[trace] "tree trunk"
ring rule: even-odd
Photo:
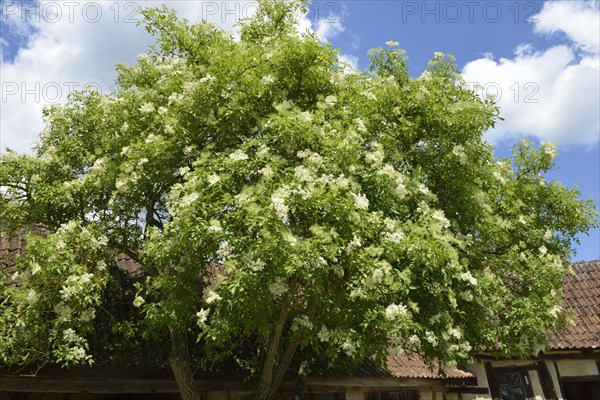
[[[298,331],[290,340],[279,359],[278,356],[282,333],[289,312],[290,302],[290,294],[288,291],[288,297],[285,299],[273,333],[269,341],[268,349],[266,354],[260,381],[255,396],[255,400],[271,400],[277,391],[286,373],[300,343],[302,336],[302,330]],[[307,315],[310,318],[314,317],[316,308],[311,305],[308,310]],[[292,287],[296,286],[293,283]]]
[[[180,394],[183,400],[201,400],[200,394],[194,384],[194,372],[192,368],[191,363],[188,346],[187,337],[185,333],[178,332],[171,328],[170,327],[171,342],[172,346],[169,358],[169,362],[179,389]]]
[[[289,294],[284,301],[277,321],[275,325],[273,333],[269,339],[268,347],[264,362],[260,381],[256,391],[255,398],[257,400],[270,400],[273,383],[273,371],[277,357],[283,329],[286,321],[289,310]]]
[[[306,386],[306,382],[310,367],[310,360],[306,359],[302,361],[299,369],[297,378],[294,390],[294,396],[293,400],[304,400],[304,395]]]

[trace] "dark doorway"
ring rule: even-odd
[[[406,391],[392,392],[368,392],[365,396],[365,400],[417,400],[420,398],[418,392],[414,390],[404,390]]]
[[[581,382],[563,382],[563,387],[565,394],[567,400],[583,400],[600,399],[600,381],[585,381]]]

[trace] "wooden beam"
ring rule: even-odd
[[[178,388],[174,379],[110,379],[72,378],[20,376],[12,376],[0,375],[0,391],[26,392],[71,393],[95,393],[102,394],[137,393],[178,393]],[[251,390],[253,386],[240,382],[230,381],[224,380],[196,380],[195,384],[199,391],[221,390],[224,388],[242,391]]]
[[[588,375],[586,376],[561,376],[560,381],[562,382],[560,383],[577,382],[596,382],[600,379],[600,375]]]
[[[555,360],[573,359],[582,360],[600,360],[600,352],[596,352],[586,351],[583,350],[579,352],[550,353],[540,354],[540,359]]]
[[[454,378],[440,379],[418,378],[410,378],[368,377],[307,377],[307,385],[350,387],[369,387],[402,388],[429,387],[468,386],[473,386],[477,385],[477,381],[475,377],[471,378]]]
[[[485,387],[451,387],[453,388],[448,388],[448,392],[451,393],[474,394],[488,394],[490,393],[489,388]]]

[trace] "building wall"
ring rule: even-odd
[[[557,360],[558,371],[561,377],[591,376],[594,376],[599,374],[597,366],[595,360],[582,360],[567,359],[563,360]]]
[[[590,359],[581,359],[569,358],[569,354],[565,354],[564,359],[550,360],[546,360],[542,361],[546,368],[557,400],[574,400],[565,398],[564,382],[577,381],[589,377],[591,381],[600,382],[600,373],[599,369],[600,361],[600,353],[598,353],[598,358]],[[523,360],[496,360],[490,361],[493,368],[520,367],[528,367],[527,374],[529,377],[535,400],[546,400],[538,371],[534,366],[535,361]],[[480,361],[469,365],[465,368],[477,376],[478,383],[478,387],[485,387],[489,389],[489,383],[484,362]],[[492,399],[491,391],[490,394],[462,394],[462,400],[488,400]]]

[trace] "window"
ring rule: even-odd
[[[524,377],[521,372],[514,372],[510,373],[498,373],[498,384],[502,400],[526,400],[526,395],[524,381]]]
[[[529,372],[536,371],[538,376],[545,376],[540,372],[544,372],[539,365],[532,363],[531,365],[509,366],[504,366],[494,367],[490,361],[484,363],[491,396],[495,400],[525,400],[535,398]],[[553,396],[550,390],[544,389],[542,384],[544,394],[543,398],[550,400],[555,400],[557,396]]]

